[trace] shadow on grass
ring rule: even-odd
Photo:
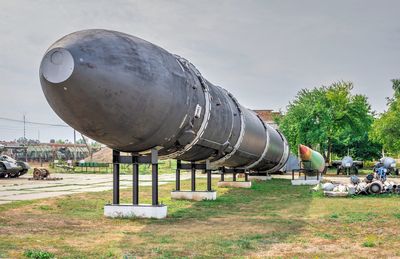
[[[141,230],[140,237],[147,245],[149,251],[133,248],[120,242],[120,247],[128,258],[139,256],[164,257],[197,257],[240,256],[247,255],[260,250],[268,250],[273,244],[290,242],[292,237],[296,236],[302,229],[306,223],[303,217],[309,206],[313,197],[308,186],[291,186],[290,180],[278,179],[266,182],[253,182],[252,189],[230,188],[219,188],[216,201],[208,201],[194,202],[181,200],[175,201],[168,199],[162,200],[168,207],[168,218],[163,220],[147,220],[146,227]],[[197,190],[206,189],[203,181]],[[127,235],[123,240],[129,240],[132,236]]]

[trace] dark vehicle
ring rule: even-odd
[[[0,155],[0,178],[15,178],[25,174],[28,172],[29,166],[26,162],[21,161],[17,161],[10,157],[6,155]]]

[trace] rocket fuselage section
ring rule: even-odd
[[[91,138],[119,151],[132,152],[142,152],[156,147],[161,157],[191,161],[210,160],[212,166],[240,167],[258,171],[277,171],[286,163],[289,151],[287,142],[282,134],[266,124],[252,111],[242,107],[232,95],[224,89],[208,82],[190,62],[142,39],[119,32],[103,30],[86,30],[70,34],[55,42],[44,55],[40,69],[40,78],[44,94],[51,107],[70,126]]]

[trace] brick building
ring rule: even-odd
[[[262,120],[274,128],[278,128],[278,126],[274,120],[275,115],[276,116],[280,116],[282,115],[281,112],[270,110],[254,110],[254,112],[255,112],[259,115]]]

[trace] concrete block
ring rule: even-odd
[[[307,175],[306,180],[317,180],[317,176],[308,176]],[[305,178],[305,176],[303,175],[297,178],[299,180],[304,180]],[[321,174],[318,178],[318,180],[322,180],[323,178],[323,177]]]
[[[248,180],[257,180],[264,181],[271,180],[272,178],[272,176],[268,175],[267,176],[263,175],[265,176],[261,175],[249,175],[248,178]]]
[[[119,205],[113,204],[108,204],[104,206],[104,216],[114,218],[151,218],[162,219],[167,217],[167,206],[163,205],[154,206],[150,205],[140,205],[118,204]]]
[[[328,191],[324,191],[324,195],[328,197],[346,197],[350,194],[347,192],[340,192]]]
[[[171,194],[171,198],[174,199],[192,200],[196,201],[209,200],[216,200],[217,196],[217,192],[215,191],[172,191]]]
[[[316,185],[320,183],[320,180],[309,180],[307,177],[307,180],[299,179],[291,180],[292,185]]]
[[[251,182],[249,181],[219,181],[217,184],[218,187],[228,187],[245,188],[251,188]]]

